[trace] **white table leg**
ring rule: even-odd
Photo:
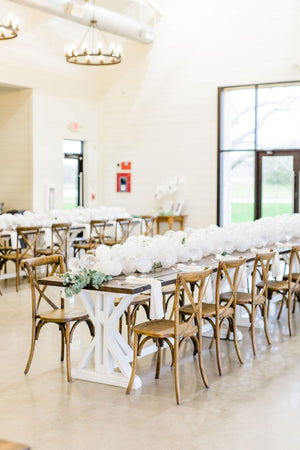
[[[72,377],[86,380],[123,387],[127,387],[131,373],[132,350],[117,329],[118,320],[126,310],[128,306],[135,296],[124,295],[118,305],[114,306],[115,294],[94,292],[83,290],[79,295],[95,326],[95,337],[93,341],[86,350],[77,367],[72,369]],[[140,378],[136,375],[133,388],[136,389],[142,386]]]

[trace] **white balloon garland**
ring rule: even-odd
[[[130,237],[123,245],[117,244],[111,247],[100,245],[96,250],[95,260],[81,258],[79,263],[79,267],[94,268],[108,275],[118,275],[122,273],[127,274],[135,272],[147,273],[154,267],[168,268],[177,263],[192,261],[197,261],[210,254],[217,254],[225,252],[229,254],[235,250],[243,252],[253,247],[260,248],[272,245],[277,242],[281,242],[300,237],[300,214],[278,216],[274,218],[267,217],[251,222],[235,223],[223,228],[213,225],[203,229],[188,228],[184,231],[167,231],[164,236],[157,235],[153,237],[139,236]],[[70,263],[70,267],[77,264],[73,260]]]

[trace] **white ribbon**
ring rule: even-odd
[[[206,283],[204,287],[204,290],[203,301],[209,303],[214,303],[214,299],[212,285],[212,281],[211,276],[209,276],[206,281]],[[193,264],[189,265],[181,264],[177,264],[177,267],[180,271],[185,272],[199,272],[204,270],[208,268],[207,267],[194,265]]]
[[[242,291],[247,291],[248,289],[247,276],[247,268],[245,264],[243,264],[239,269],[238,273],[237,290]],[[232,255],[228,255],[222,256],[224,255],[217,254],[214,258],[218,261],[236,261],[242,258],[239,257],[231,256]],[[230,289],[229,284],[227,278],[223,278],[220,283],[220,292],[226,292]],[[229,269],[228,272],[231,279],[234,272],[234,269]]]
[[[151,284],[150,314],[150,319],[154,320],[155,319],[161,319],[164,317],[163,304],[162,289],[160,281],[154,278],[138,278],[134,276],[128,276],[125,280],[126,283],[135,284],[140,284],[144,285]]]
[[[271,268],[273,278],[274,277],[275,278],[283,275],[283,269],[281,265],[280,260],[279,252],[277,251],[276,250],[274,257]],[[259,249],[252,247],[251,250],[252,253],[259,254],[265,254],[270,252],[272,250],[265,248]],[[276,243],[276,247],[277,245],[279,243]]]

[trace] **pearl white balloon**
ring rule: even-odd
[[[97,259],[99,260],[103,260],[110,259],[111,257],[111,251],[110,247],[102,244],[96,248],[95,254]]]
[[[88,269],[94,269],[95,264],[97,263],[97,259],[95,256],[87,254],[86,254],[80,258],[79,263],[80,267]]]
[[[68,265],[70,270],[71,271],[75,273],[78,272],[79,268],[79,259],[77,258],[70,258],[69,261]]]
[[[143,257],[142,258],[138,258],[136,264],[136,270],[141,273],[146,273],[151,271],[152,267],[152,262],[149,258]]]

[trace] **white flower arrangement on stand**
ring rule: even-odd
[[[183,178],[176,177],[175,179],[171,180],[167,184],[157,186],[156,191],[155,189],[154,197],[158,203],[158,214],[163,215],[172,215],[180,213],[183,205],[183,200],[178,200],[178,194],[184,182]]]

